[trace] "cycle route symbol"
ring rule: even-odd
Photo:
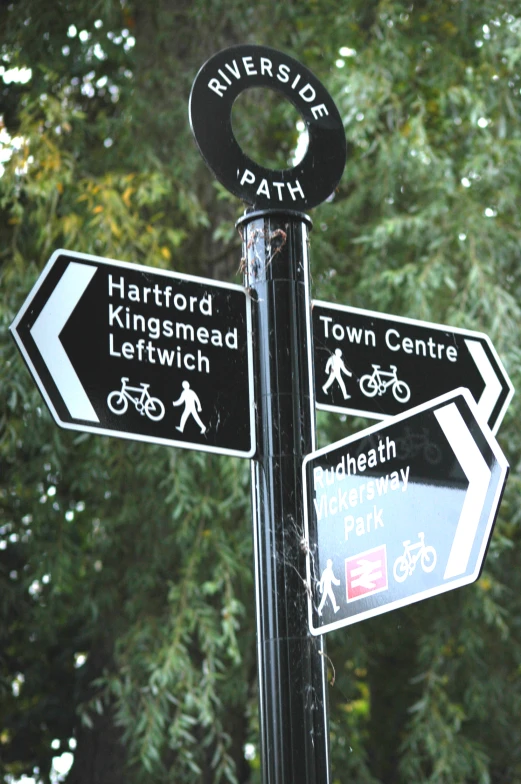
[[[419,560],[424,572],[429,573],[433,571],[436,565],[437,555],[435,548],[429,545],[425,545],[424,538],[424,532],[418,533],[418,541],[412,544],[410,540],[403,541],[404,549],[403,554],[397,558],[394,564],[393,571],[394,577],[397,582],[404,582],[408,576],[412,575]]]
[[[122,415],[126,413],[129,406],[129,402],[133,404],[140,415],[146,416],[153,421],[160,421],[165,415],[165,406],[159,398],[153,397],[149,393],[150,384],[142,382],[139,386],[129,386],[129,377],[121,377],[121,389],[112,391],[107,398],[108,407],[115,415]],[[183,433],[188,418],[192,416],[202,433],[206,433],[206,428],[199,415],[202,409],[201,403],[195,391],[191,389],[189,382],[185,380],[182,384],[183,391],[178,399],[172,402],[174,407],[184,406],[180,424],[175,427],[179,432]]]
[[[404,429],[404,435],[396,439],[396,443],[398,452],[398,458],[405,460],[420,457],[433,466],[441,462],[443,455],[441,448],[430,436],[429,428],[424,427],[414,430],[407,425]]]
[[[382,395],[390,388],[396,400],[401,403],[405,403],[410,399],[411,393],[409,386],[403,381],[398,379],[397,374],[397,366],[391,364],[389,371],[382,370],[380,364],[372,364],[373,372],[362,376],[359,381],[361,392],[368,397],[373,397],[377,395]]]
[[[153,421],[159,421],[165,416],[165,409],[164,405],[160,399],[150,395],[149,390],[150,384],[142,383],[138,386],[133,387],[128,384],[129,377],[121,377],[122,386],[120,390],[115,390],[110,393],[107,398],[107,403],[110,410],[117,415],[124,415],[128,409],[129,401],[133,404],[141,416],[145,415]]]

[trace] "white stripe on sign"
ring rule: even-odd
[[[478,410],[483,418],[487,424],[502,391],[502,385],[481,343],[475,340],[469,339],[465,339],[465,343],[485,383],[485,387],[478,402]]]
[[[95,422],[99,420],[59,338],[60,334],[97,270],[94,266],[71,262],[68,266],[31,329],[31,334],[72,418]]]
[[[491,472],[455,403],[450,404],[433,411],[447,439],[469,482],[444,575],[444,579],[449,579],[463,574],[466,570],[476,535],[491,477]]]

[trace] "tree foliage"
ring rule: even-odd
[[[52,757],[72,748],[75,760],[67,779],[70,784],[133,782],[259,782],[255,644],[248,464],[242,461],[62,431],[55,426],[9,336],[8,327],[51,253],[60,247],[239,283],[240,243],[233,225],[243,208],[213,180],[197,152],[188,128],[187,105],[191,83],[203,62],[221,47],[243,42],[267,44],[288,52],[314,71],[334,96],[344,121],[349,149],[348,166],[333,201],[314,209],[311,255],[314,297],[483,331],[490,335],[516,387],[520,387],[521,303],[519,188],[521,177],[521,16],[511,2],[453,0],[248,3],[216,0],[90,0],[4,0],[0,7],[0,145],[5,170],[0,178],[0,437],[0,770],[6,782],[25,773],[49,782]],[[516,556],[520,538],[521,445],[518,398],[514,398],[498,435],[512,469],[481,579],[474,585],[328,635],[333,779],[340,784],[499,784],[521,780],[520,577]],[[236,120],[252,155],[285,165],[299,139],[292,108],[258,95]],[[322,414],[317,421],[322,446],[363,427],[363,421]],[[14,69],[30,69],[30,78],[13,82]]]

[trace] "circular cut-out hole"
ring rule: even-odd
[[[307,150],[308,142],[308,133],[304,122],[298,110],[278,91],[265,87],[254,87],[243,91],[237,98],[233,105],[231,114],[232,128],[236,139],[245,154],[261,166],[274,170],[282,170],[294,167],[302,160]]]

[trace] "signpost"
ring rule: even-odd
[[[490,431],[479,423],[479,414],[472,396],[466,388],[442,396],[392,419],[390,423],[377,425],[309,455],[304,462],[306,533],[308,543],[307,574],[309,588],[308,615],[312,634],[321,634],[475,581],[479,576],[508,473],[508,464]]]
[[[12,333],[55,420],[62,427],[211,452],[249,457],[255,452],[250,299],[242,287],[68,251],[56,250],[11,326]]]
[[[383,419],[393,416],[461,386],[468,387],[477,403],[480,417],[496,433],[513,394],[512,384],[488,336],[478,332],[338,305],[315,301],[313,307],[314,356],[317,408]]]
[[[252,464],[252,502],[253,506],[262,781],[266,784],[331,784],[327,698],[327,676],[324,640],[310,634],[306,618],[305,555],[301,545],[304,533],[302,479],[302,458],[314,448],[315,406],[313,387],[308,245],[309,217],[295,210],[309,209],[329,197],[337,186],[345,164],[346,144],[342,121],[332,98],[314,75],[291,57],[264,46],[237,46],[215,55],[202,68],[194,81],[190,101],[190,117],[194,135],[205,160],[224,186],[253,206],[238,223],[243,240],[244,281],[253,299],[253,335],[257,410],[258,448]],[[243,90],[253,87],[275,88],[297,107],[306,125],[310,139],[306,155],[296,168],[275,172],[258,165],[242,152],[232,132],[231,104]]]
[[[308,244],[310,219],[300,211],[320,204],[334,192],[345,166],[346,146],[342,120],[330,95],[312,73],[291,57],[267,47],[244,45],[218,52],[199,70],[190,95],[190,124],[202,155],[221,183],[251,206],[237,224],[243,240],[245,288],[64,250],[55,251],[10,329],[57,423],[66,428],[251,458],[262,779],[265,784],[331,784],[324,632],[471,582],[478,577],[509,468],[485,421],[496,430],[514,391],[488,338],[477,333],[316,302],[311,319]],[[296,106],[310,134],[307,152],[298,166],[275,173],[246,157],[233,135],[230,110],[239,93],[253,86],[276,89]],[[315,406],[392,420],[315,452]]]

